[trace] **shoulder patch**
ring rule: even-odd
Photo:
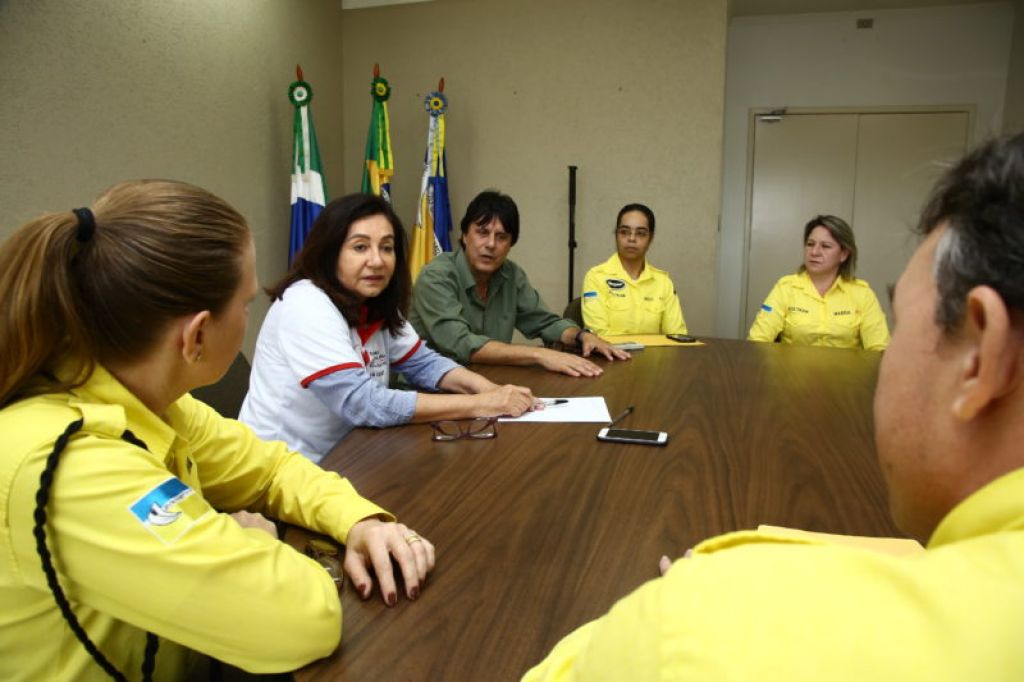
[[[209,512],[209,508],[193,489],[177,478],[171,477],[152,489],[128,507],[128,511],[148,530],[166,544],[172,544],[199,520]]]
[[[769,313],[773,312],[773,308],[770,306],[766,304],[762,304],[760,308],[761,310]]]
[[[615,278],[606,278],[606,283],[610,289],[620,289],[625,288],[626,284],[623,280]]]
[[[598,295],[599,294],[595,291],[587,291],[582,294],[582,298],[585,299],[596,299]]]

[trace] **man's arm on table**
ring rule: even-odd
[[[597,377],[604,371],[590,360],[573,354],[561,352],[539,346],[531,346],[505,343],[490,339],[470,356],[470,361],[474,363],[500,365],[526,366],[537,365],[550,371],[557,372],[576,377]]]

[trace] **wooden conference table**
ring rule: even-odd
[[[495,381],[526,385],[543,397],[603,395],[613,416],[634,404],[635,412],[618,426],[668,431],[666,448],[597,442],[598,424],[499,424],[496,440],[433,443],[429,425],[352,432],[322,463],[325,468],[343,472],[363,494],[391,511],[437,545],[437,564],[419,600],[388,609],[376,594],[369,602],[360,601],[349,583],[343,591],[343,644],[333,655],[294,673],[297,680],[516,680],[574,628],[606,612],[616,601],[656,575],[660,555],[677,556],[707,536],[766,523],[828,532],[864,535],[899,535],[887,513],[887,499],[873,444],[871,406],[880,355],[876,353],[708,339],[704,347],[645,349],[628,362],[603,363],[605,374],[597,379],[572,379],[533,368],[475,367]]]

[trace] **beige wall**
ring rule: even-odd
[[[1017,132],[1024,131],[1024,0],[1014,0],[1013,5],[1014,13],[1013,36],[1006,90],[1005,116],[1003,131],[1008,132]]]
[[[614,249],[612,231],[616,210],[629,201],[649,203],[659,219],[651,262],[670,271],[676,283],[690,328],[698,333],[711,333],[714,269],[719,204],[725,63],[726,0],[637,0],[629,2],[606,0],[448,0],[440,2],[346,11],[343,36],[346,192],[358,189],[371,103],[369,88],[374,60],[393,87],[390,110],[397,171],[393,191],[397,210],[410,228],[414,221],[428,121],[421,99],[444,75],[450,103],[448,122],[448,158],[453,213],[456,224],[474,193],[489,186],[498,187],[518,200],[523,231],[511,257],[525,267],[551,308],[561,311],[567,296],[567,165],[578,167],[576,294],[586,268],[606,259]]]
[[[266,283],[283,273],[287,254],[292,110],[286,95],[298,61],[315,88],[314,114],[329,187],[342,186],[341,44],[342,14],[338,0],[231,0],[58,2],[54,0],[0,0],[0,206],[3,210],[0,237],[5,237],[24,221],[43,211],[67,209],[89,203],[102,189],[120,180],[141,177],[167,177],[190,181],[210,189],[235,205],[250,221],[256,235],[260,278]],[[261,296],[252,318],[246,347],[250,350],[266,304]]]

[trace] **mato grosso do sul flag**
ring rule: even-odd
[[[447,174],[445,148],[445,115],[448,103],[444,93],[444,78],[439,81],[438,90],[427,94],[424,100],[424,106],[429,115],[428,137],[415,226],[412,235],[409,260],[411,274],[414,281],[423,267],[441,252],[451,250],[450,233],[452,224],[447,182]]]
[[[313,92],[310,84],[304,81],[301,67],[296,65],[297,80],[289,86],[288,96],[294,107],[293,130],[293,150],[291,180],[291,222],[288,260],[289,265],[302,246],[316,218],[324,208],[327,194],[310,107]]]
[[[391,89],[386,79],[381,77],[379,65],[375,63],[371,88],[373,102],[366,148],[361,191],[381,196],[390,203],[390,185],[394,170],[394,164],[390,139],[388,109],[386,103],[390,96]]]

